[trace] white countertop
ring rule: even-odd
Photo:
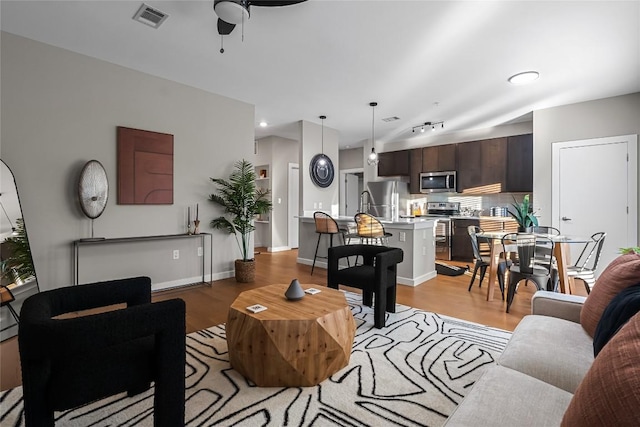
[[[419,217],[417,218],[400,218],[396,220],[385,220],[383,219],[379,221],[386,226],[384,227],[403,226],[413,226],[428,225],[433,226],[434,218]],[[333,218],[339,223],[346,223],[348,222],[355,223],[354,217],[350,216],[337,216]],[[305,222],[313,222],[314,218],[311,216],[299,216],[299,218]]]
[[[468,219],[487,220],[504,222],[515,221],[515,219],[509,216],[510,217],[496,216],[471,216],[459,215],[457,216],[452,216],[449,218],[454,219]]]

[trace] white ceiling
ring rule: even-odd
[[[256,138],[272,135],[298,139],[295,123],[301,119],[319,123],[318,115],[326,115],[325,126],[339,130],[341,148],[359,146],[371,136],[372,112],[368,102],[377,100],[375,134],[379,142],[401,141],[412,137],[411,128],[425,121],[445,121],[442,133],[487,128],[519,120],[534,110],[640,91],[640,1],[313,1],[281,8],[251,7],[251,18],[244,24],[244,42],[240,24],[224,41],[225,54],[219,53],[220,43],[212,1],[146,1],[150,5],[170,15],[158,30],[131,20],[142,1],[1,1],[1,29],[3,30],[253,104],[256,108]],[[542,76],[529,86],[512,86],[506,81],[510,75],[527,70],[538,70]],[[378,119],[399,116],[399,121],[387,122]],[[257,125],[262,119],[270,124],[264,129]]]

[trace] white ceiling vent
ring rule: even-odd
[[[143,3],[134,16],[133,19],[144,24],[152,27],[157,28],[168,18],[168,14],[164,13],[159,10],[149,6]]]
[[[389,117],[381,119],[382,121],[386,122],[390,122],[400,120],[400,118],[396,116],[391,116],[393,117]]]

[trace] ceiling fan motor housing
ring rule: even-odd
[[[250,17],[249,4],[249,0],[215,0],[213,8],[220,19],[228,23],[237,25],[241,23],[243,19],[247,19]]]

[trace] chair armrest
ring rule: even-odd
[[[580,313],[586,297],[546,291],[537,291],[533,296],[531,302],[532,314],[542,315],[559,318],[579,323],[580,321]]]
[[[61,314],[118,304],[126,303],[128,307],[141,304],[151,303],[151,279],[147,276],[130,278],[99,282],[88,284],[58,288],[34,294],[25,301],[25,306],[32,305],[38,305],[24,314],[31,317],[24,320],[46,320]]]
[[[402,249],[398,248],[389,248],[386,250],[378,253],[375,257],[375,265],[385,268],[389,267],[393,265],[401,263],[403,260],[403,253]]]

